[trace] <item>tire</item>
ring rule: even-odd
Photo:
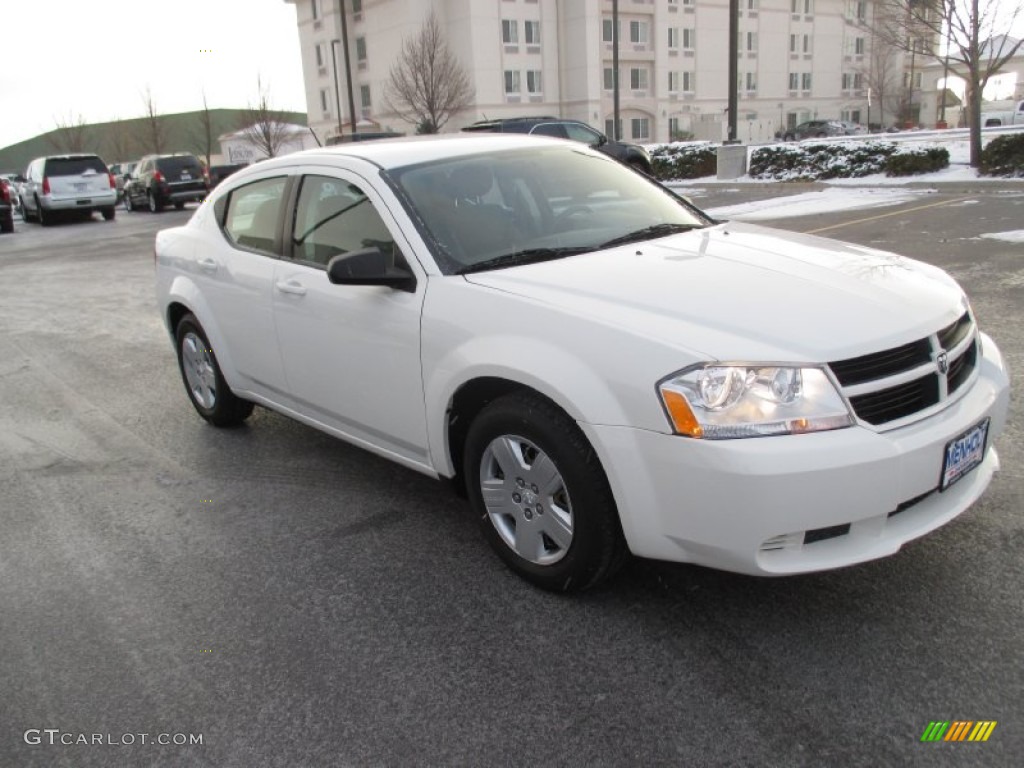
[[[177,210],[183,210],[185,205],[184,202],[175,202],[173,207]]]
[[[116,211],[115,206],[109,206],[109,207],[101,209],[101,213],[104,220],[111,221],[115,219]]]
[[[193,314],[186,314],[178,323],[175,335],[179,368],[186,391],[193,406],[202,418],[217,427],[228,427],[240,424],[251,415],[255,404],[235,396],[226,383],[205,333]]]
[[[159,213],[163,208],[163,204],[159,202],[157,198],[151,190],[147,194],[148,207],[151,213]]]
[[[40,225],[44,227],[49,226],[52,222],[53,217],[52,214],[47,214],[44,210],[37,197],[36,200],[36,219]]]
[[[9,213],[6,217],[0,218],[0,232],[5,234],[14,232],[13,213]]]
[[[794,134],[790,133],[786,133],[783,138],[784,141],[794,141],[796,137],[795,136]]]
[[[123,197],[123,203],[124,207],[127,212],[133,212],[135,209],[132,200],[131,196],[126,190]]]
[[[20,205],[22,218],[24,222],[30,222],[33,217],[29,213],[23,199],[20,199]]]
[[[538,587],[557,592],[574,592],[589,589],[609,578],[625,560],[627,552],[611,490],[603,470],[589,442],[572,419],[550,401],[526,392],[509,394],[490,403],[471,424],[467,434],[463,463],[469,501],[479,519],[483,535],[502,560],[515,572]]]

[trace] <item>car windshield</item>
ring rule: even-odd
[[[645,241],[713,223],[662,187],[607,157],[582,149],[553,147],[488,153],[410,166],[390,171],[388,175],[404,191],[413,216],[428,233],[440,269],[446,274],[459,274],[554,259],[631,242]]]

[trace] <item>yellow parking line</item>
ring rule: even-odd
[[[805,231],[806,234],[815,234],[848,226],[872,221],[894,216],[905,214],[950,204],[976,198],[976,195],[953,199],[886,213],[820,228]]]

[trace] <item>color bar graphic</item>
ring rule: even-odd
[[[931,721],[925,729],[919,741],[926,742],[935,742],[939,741],[956,742],[968,741],[975,742],[988,741],[998,721]]]

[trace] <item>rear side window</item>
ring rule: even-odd
[[[197,159],[192,156],[181,156],[179,157],[165,157],[157,160],[157,168],[166,176],[177,177],[183,169],[190,171],[197,177],[202,175],[200,165]]]
[[[565,128],[562,124],[554,123],[546,123],[535,126],[532,131],[533,134],[543,135],[565,139],[568,138]]]
[[[106,166],[98,156],[84,156],[82,157],[60,158],[51,158],[46,161],[46,168],[45,175],[53,177],[62,176],[80,176],[90,170],[96,173],[106,174],[108,171]]]
[[[273,255],[277,252],[276,232],[282,208],[286,183],[286,177],[275,177],[254,182],[234,190],[230,194],[224,219],[223,229],[230,241],[239,246]]]

